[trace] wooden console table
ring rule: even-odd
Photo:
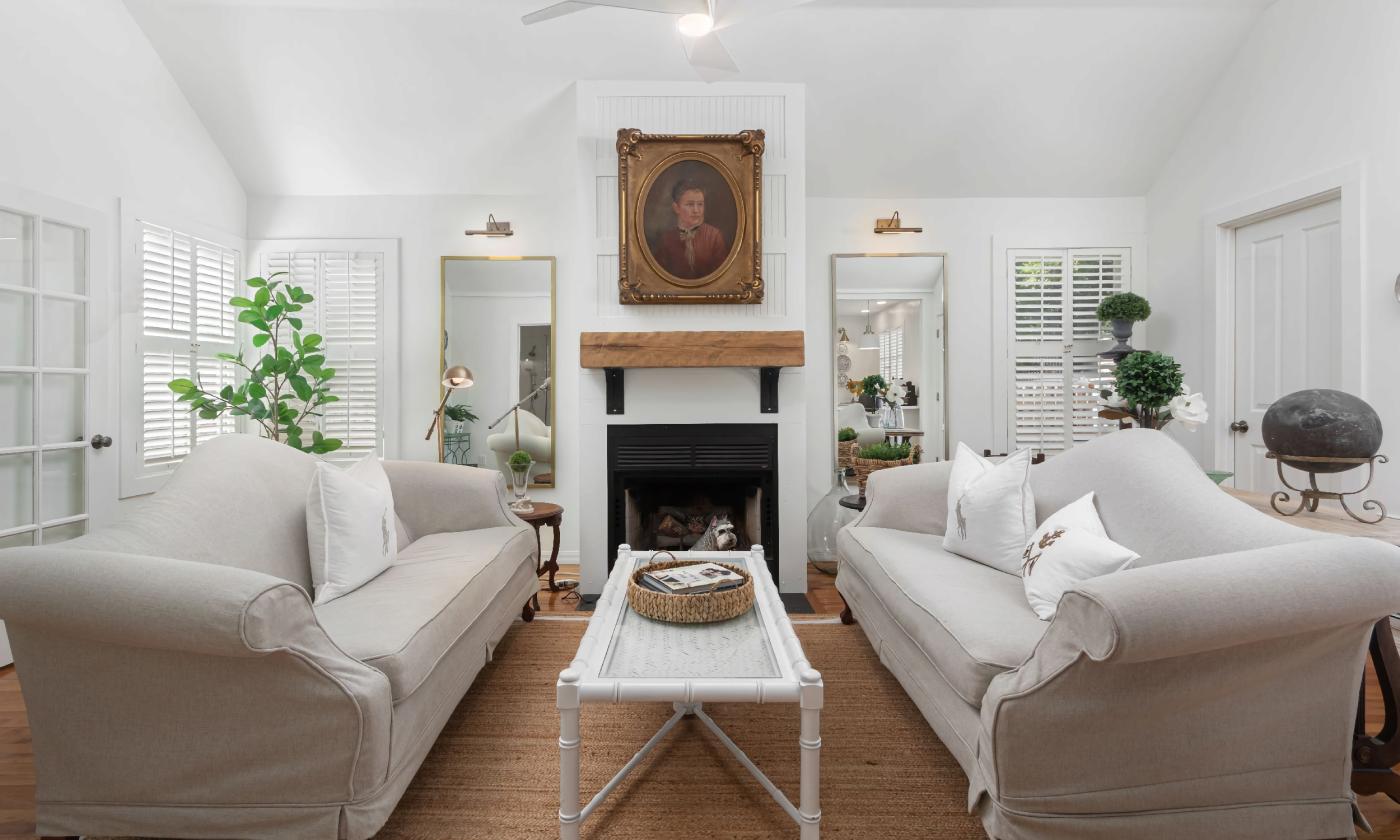
[[[1387,617],[1376,623],[1372,635],[1369,650],[1383,702],[1384,722],[1380,731],[1373,736],[1365,731],[1365,681],[1360,688],[1353,742],[1351,786],[1355,792],[1362,795],[1381,793],[1400,803],[1400,775],[1393,770],[1400,760],[1400,657],[1391,618]],[[1271,509],[1269,494],[1239,491],[1224,488],[1226,492],[1265,513],[1298,526],[1339,536],[1375,538],[1400,546],[1400,520],[1384,519],[1376,524],[1366,524],[1351,518],[1338,508],[1321,505],[1318,510],[1284,518]]]

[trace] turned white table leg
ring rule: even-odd
[[[823,703],[823,685],[820,674],[816,670],[808,669],[801,673],[800,703],[801,709],[800,738],[801,753],[799,802],[800,826],[800,840],[819,840],[821,814],[819,797],[820,783],[820,714]]]
[[[557,687],[557,704],[560,715],[560,804],[559,815],[561,840],[579,840],[582,820],[580,809],[580,708],[578,696],[578,673],[569,668],[561,673]]]

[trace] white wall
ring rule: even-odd
[[[976,450],[1003,446],[991,433],[992,310],[991,284],[1005,279],[992,277],[992,237],[1013,242],[1023,236],[1037,246],[1062,237],[1066,246],[1113,244],[1126,236],[1142,237],[1146,223],[1144,198],[1068,199],[1038,198],[861,199],[824,197],[808,199],[806,325],[809,349],[805,374],[820,386],[808,387],[808,447],[809,507],[831,488],[823,484],[830,474],[832,417],[827,383],[834,381],[831,354],[814,352],[816,347],[826,347],[831,330],[830,256],[834,253],[946,252],[947,335],[949,343],[947,396],[951,444],[964,441]],[[922,234],[874,235],[873,221],[898,209],[905,224],[925,228]]]
[[[1183,362],[1189,381],[1196,382],[1205,363],[1204,313],[1210,305],[1203,276],[1203,216],[1219,208],[1245,201],[1329,170],[1359,164],[1362,169],[1360,277],[1343,277],[1362,286],[1362,322],[1346,326],[1362,334],[1363,397],[1375,407],[1393,436],[1400,427],[1400,392],[1394,387],[1392,363],[1400,338],[1400,310],[1393,289],[1400,258],[1400,123],[1396,110],[1400,73],[1394,46],[1400,42],[1400,4],[1389,0],[1279,0],[1264,15],[1210,95],[1147,196],[1148,230],[1152,261],[1153,343]],[[1375,494],[1393,510],[1400,508],[1400,472],[1392,465],[1377,469]],[[1199,454],[1207,453],[1210,437],[1206,431],[1176,434]],[[1233,406],[1210,405],[1211,425],[1229,423]],[[1388,442],[1381,451],[1396,454]],[[1230,470],[1221,458],[1215,465]]]
[[[4,114],[0,140],[0,181],[115,215],[115,199],[136,200],[149,209],[172,212],[240,237],[244,231],[246,212],[244,189],[145,36],[119,0],[6,0],[0,13],[0,114]]]

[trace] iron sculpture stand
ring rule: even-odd
[[[1376,524],[1387,516],[1385,505],[1374,499],[1364,500],[1361,505],[1362,511],[1377,512],[1374,518],[1367,519],[1353,511],[1348,505],[1345,497],[1363,494],[1369,487],[1374,477],[1375,463],[1388,463],[1388,457],[1380,454],[1365,458],[1282,455],[1269,451],[1265,456],[1276,461],[1279,480],[1289,489],[1301,495],[1297,507],[1290,511],[1280,507],[1280,503],[1289,503],[1290,494],[1281,490],[1273,492],[1270,502],[1272,509],[1283,516],[1294,516],[1305,508],[1310,512],[1317,512],[1319,500],[1328,499],[1337,500],[1345,512],[1356,521],[1366,524]],[[1308,474],[1309,484],[1307,488],[1296,487],[1288,481],[1283,469],[1285,460],[1291,463],[1348,464],[1352,467],[1368,465],[1368,475],[1365,484],[1357,490],[1340,492],[1324,491],[1317,487],[1317,472],[1304,469]]]

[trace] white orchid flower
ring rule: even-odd
[[[1200,392],[1180,395],[1172,399],[1167,405],[1173,419],[1179,421],[1188,429],[1193,431],[1208,420],[1207,404]]]

